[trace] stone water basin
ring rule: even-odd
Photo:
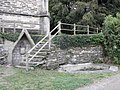
[[[64,72],[75,73],[88,73],[101,72],[109,72],[118,71],[118,67],[116,66],[112,66],[104,64],[95,64],[89,63],[86,63],[82,64],[70,64],[59,66],[61,67],[57,70],[60,72]]]

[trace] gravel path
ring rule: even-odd
[[[89,86],[88,86],[81,88],[75,90],[120,90],[120,74],[119,74],[117,75],[116,75],[106,79],[104,79],[96,83]]]

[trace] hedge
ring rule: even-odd
[[[53,43],[58,45],[61,49],[66,49],[72,47],[81,47],[88,46],[99,45],[103,45],[104,41],[104,37],[102,33],[94,35],[74,35],[76,36],[70,35],[63,35],[57,36],[53,39]]]
[[[14,42],[18,39],[19,35],[19,33],[14,33],[16,34],[12,33],[4,33],[0,32],[0,37],[4,39],[6,39],[10,41]]]
[[[55,37],[52,41],[53,43],[57,45],[62,49],[64,49],[72,47],[81,47],[85,46],[98,45],[102,45],[104,42],[104,37],[102,33],[94,35],[74,35],[76,36],[72,35],[59,35]],[[12,34],[14,33],[0,33],[0,37],[6,39],[10,41],[13,41],[14,42],[18,39],[19,35],[18,33]],[[43,35],[37,36],[35,36],[31,35],[31,36],[35,43],[36,43],[41,40],[44,36]]]
[[[10,41],[14,42],[18,39],[19,35],[19,33],[4,33],[0,32],[0,36],[1,38],[6,39]],[[37,36],[33,35],[31,35],[32,38],[35,43],[36,43],[41,40],[44,36],[44,35]]]

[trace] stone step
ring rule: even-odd
[[[41,57],[43,58],[38,57],[34,57],[30,62],[39,62],[43,61],[46,57]],[[30,61],[30,58],[29,59]]]
[[[26,66],[16,66],[14,67],[19,68],[26,69]],[[28,67],[28,69],[33,69],[31,70],[35,69],[32,67]]]
[[[37,55],[45,56],[49,54],[48,52],[39,52]],[[30,54],[32,55],[36,53],[36,51],[32,51]]]
[[[42,46],[38,47],[37,47],[33,50],[39,50]],[[51,50],[55,49],[55,47],[51,46],[50,49]],[[44,49],[49,49],[49,46],[45,46]]]
[[[32,60],[28,63],[31,64],[33,64],[39,62],[39,63],[45,60]]]
[[[44,55],[37,55],[33,58],[42,58],[46,57],[46,55],[42,56]],[[34,55],[29,55],[29,59],[30,58]]]
[[[29,63],[34,62],[41,62],[45,61],[45,60],[41,58],[42,59],[36,58],[30,61],[29,62]],[[19,64],[22,66],[26,65],[26,61],[23,61]]]
[[[40,65],[45,63],[45,61],[40,61],[42,62],[29,62],[29,64],[33,64]]]
[[[49,52],[51,50],[47,49],[43,49],[39,52]],[[38,50],[39,49],[35,49],[31,52],[37,52]]]
[[[36,46],[35,49],[39,49],[45,44],[40,44]],[[44,48],[49,48],[49,47],[48,43]]]
[[[29,67],[27,68],[31,69],[35,69],[32,67],[30,66],[36,66],[41,65],[45,63],[44,61],[38,61],[40,62],[36,61],[36,62],[31,61],[33,62],[29,62]],[[26,69],[26,62],[21,62],[20,65],[14,66],[17,68],[21,68]]]

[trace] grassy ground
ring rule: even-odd
[[[20,69],[12,68],[10,69],[9,70],[9,71],[13,70],[14,72],[14,74],[12,75],[5,76],[0,75],[0,90],[73,90],[79,87],[93,83],[93,82],[102,78],[105,78],[114,74],[116,73],[103,73],[81,74],[73,74],[65,73],[61,73],[54,71],[50,71],[38,69],[32,70],[28,72],[24,71],[26,70]],[[0,66],[0,72],[3,72],[7,69],[4,67]],[[2,83],[1,81],[2,79]]]

